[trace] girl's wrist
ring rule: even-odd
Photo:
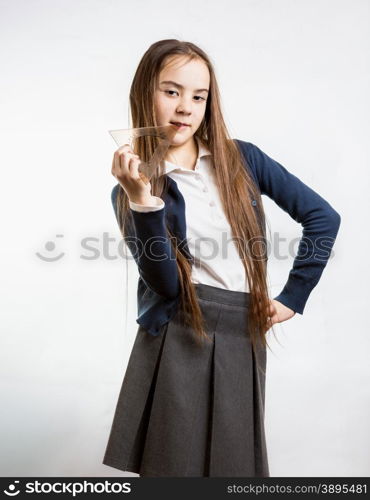
[[[142,205],[157,206],[157,202],[155,197],[151,196],[147,197],[130,197],[129,200],[130,201],[137,204]]]

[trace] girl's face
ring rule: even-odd
[[[204,62],[200,60],[194,60],[184,63],[185,59],[175,56],[170,66],[166,67],[160,72],[157,86],[154,97],[154,103],[157,122],[160,127],[175,122],[186,124],[186,126],[177,127],[177,132],[172,141],[172,145],[179,146],[191,140],[196,131],[199,127],[203,119],[205,114],[210,82],[210,77],[208,68]]]

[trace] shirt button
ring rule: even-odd
[[[215,202],[213,201],[214,200],[210,201],[209,205],[211,206],[215,206]]]
[[[208,191],[207,187],[204,187],[203,190],[203,192],[207,192]]]

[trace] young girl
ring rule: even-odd
[[[147,184],[138,168],[140,162],[149,162],[160,140],[152,136],[138,138],[132,150],[127,144],[114,153],[112,173],[119,183],[112,190],[112,200],[120,230],[138,266],[138,329],[121,388],[103,463],[114,468],[146,476],[269,477],[269,470],[264,427],[266,349],[266,333],[274,324],[288,320],[297,312],[302,314],[309,295],[318,282],[329,258],[340,224],[340,216],[327,201],[252,143],[229,137],[221,112],[220,97],[213,67],[205,52],[192,43],[169,39],[152,44],[142,58],[135,74],[130,93],[132,127],[168,126],[175,129],[167,155]],[[295,261],[280,295],[269,299],[266,268],[267,262],[265,220],[261,195],[265,193],[304,227]]]

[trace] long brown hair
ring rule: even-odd
[[[207,65],[210,75],[210,86],[204,119],[195,134],[211,152],[215,171],[215,176],[226,217],[230,225],[235,243],[244,266],[249,285],[249,302],[247,322],[247,328],[253,348],[267,345],[266,337],[268,309],[270,305],[267,282],[267,254],[265,224],[265,217],[260,193],[249,171],[245,166],[246,161],[236,143],[230,138],[222,115],[219,90],[212,64],[205,52],[193,43],[171,39],[165,39],[152,44],[144,54],[137,68],[130,90],[130,104],[132,119],[131,128],[157,126],[154,108],[154,95],[160,72],[176,56],[202,60]],[[181,290],[180,305],[185,322],[194,329],[198,340],[209,338],[204,327],[204,321],[194,286],[191,280],[191,263],[178,247],[175,238],[167,227],[167,232],[175,253]],[[159,143],[157,137],[145,136],[135,140],[133,149],[143,162],[149,161]],[[130,213],[128,198],[123,188],[119,186],[116,208],[121,232],[125,239],[125,226]],[[167,188],[166,175],[155,175],[151,179],[152,195],[162,197]],[[257,207],[252,206],[251,199],[256,199]]]

